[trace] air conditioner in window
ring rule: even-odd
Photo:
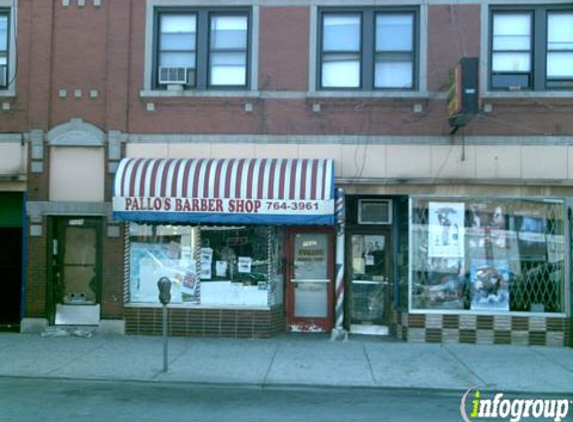
[[[176,85],[184,85],[189,84],[189,76],[191,68],[185,67],[159,67],[159,84]]]

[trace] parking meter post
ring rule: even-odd
[[[159,299],[163,306],[162,313],[162,324],[163,346],[163,372],[168,372],[168,350],[167,327],[167,315],[167,305],[170,301],[171,297],[170,292],[171,285],[171,281],[166,277],[162,277],[158,282],[159,295]]]
[[[162,320],[163,328],[162,326],[163,331],[162,336],[163,334],[163,372],[167,372],[168,370],[168,350],[167,327],[167,306],[165,303],[163,306],[162,314],[163,312],[162,316],[163,322]]]

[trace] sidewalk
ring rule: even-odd
[[[573,392],[573,348],[462,345],[410,344],[373,337],[351,337],[346,341],[330,341],[326,335],[285,335],[267,340],[249,340],[169,337],[169,372],[161,372],[163,361],[161,337],[95,335],[91,338],[69,337],[43,337],[31,334],[0,333],[0,376],[130,380],[157,382],[161,381],[217,384],[222,383],[265,386],[312,386],[385,388],[392,389],[428,389],[464,391],[471,387],[508,392],[518,392],[560,394]]]

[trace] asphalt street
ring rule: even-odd
[[[297,388],[226,385],[217,386],[182,383],[111,381],[0,377],[0,421],[15,422],[57,422],[80,421],[101,422],[220,421],[244,422],[263,421],[313,421],[335,421],[445,422],[461,420],[459,409],[461,394],[431,392],[427,391],[408,391],[353,388]],[[502,420],[489,418],[488,422]]]
[[[90,421],[120,422],[199,421],[231,421],[235,422],[270,421],[409,421],[459,421],[459,398],[445,395],[395,394],[366,389],[301,389],[263,388],[239,386],[205,386],[180,383],[151,383],[15,378],[0,378],[0,420],[13,422]]]

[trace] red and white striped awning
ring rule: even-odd
[[[115,194],[113,200],[114,217],[123,220],[207,223],[292,224],[334,224],[334,169],[332,160],[306,159],[144,159],[126,158],[120,162],[115,180]]]

